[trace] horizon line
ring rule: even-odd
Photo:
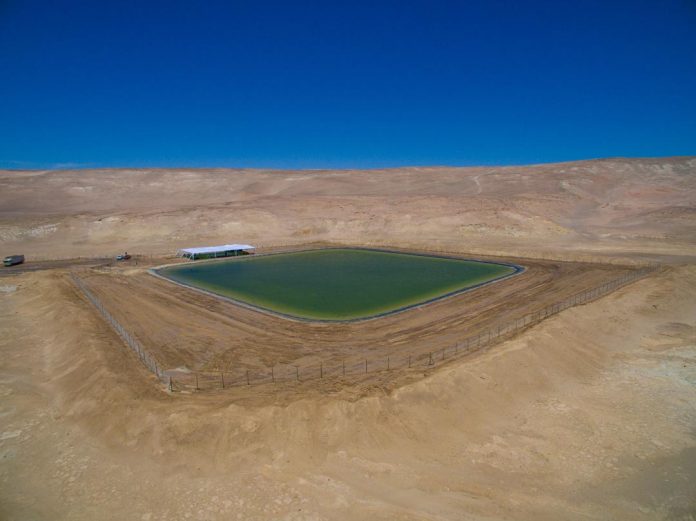
[[[213,166],[155,165],[122,165],[116,166],[110,165],[58,163],[45,167],[0,167],[0,171],[19,172],[88,170],[162,170],[175,169],[198,170],[260,170],[283,171],[346,171],[357,170],[361,171],[427,168],[463,168],[510,167],[529,167],[545,165],[576,163],[597,161],[679,159],[685,159],[696,158],[696,154],[692,155],[638,156],[614,156],[594,157],[556,161],[543,161],[528,163],[482,163],[460,164],[407,164],[383,166],[349,167],[287,167],[265,166]],[[17,163],[30,163],[22,161],[7,161]]]

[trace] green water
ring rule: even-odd
[[[305,319],[344,320],[363,318],[392,311],[426,301],[513,273],[515,268],[500,264],[418,255],[355,249],[326,249],[255,257],[251,256],[223,261],[185,264],[161,269],[159,274],[178,282],[200,288],[265,309]]]

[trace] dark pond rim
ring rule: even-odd
[[[362,317],[343,319],[325,319],[304,317],[278,311],[227,296],[189,284],[177,281],[159,272],[166,269],[186,265],[181,263],[163,265],[148,269],[149,274],[165,281],[244,308],[272,316],[298,322],[313,323],[334,323],[341,324],[361,322],[365,322],[401,313],[446,299],[492,284],[514,277],[526,271],[526,267],[514,263],[499,261],[495,261],[450,255],[378,248],[351,246],[328,247],[312,248],[257,254],[245,256],[218,258],[195,261],[196,264],[204,264],[226,262],[244,262],[260,257],[295,254],[329,250],[357,250],[435,258],[463,260],[512,268],[513,272],[493,278],[489,280],[418,302],[383,312]]]

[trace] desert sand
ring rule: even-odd
[[[0,254],[23,253],[30,259],[110,256],[124,250],[163,261],[179,247],[244,241],[268,248],[322,242],[452,251],[467,255],[499,255],[553,268],[558,292],[566,291],[605,272],[658,262],[661,270],[595,301],[567,309],[487,349],[413,378],[328,387],[303,382],[272,393],[252,388],[216,393],[171,393],[147,371],[76,289],[67,273],[78,268],[106,298],[123,302],[130,293],[139,310],[158,324],[151,341],[157,342],[188,313],[195,313],[201,333],[220,327],[206,310],[178,312],[159,281],[149,279],[143,265],[88,267],[67,262],[42,271],[5,271],[0,280],[0,519],[86,519],[487,520],[696,519],[696,158],[617,159],[505,168],[413,168],[361,171],[163,170],[90,170],[0,173]],[[432,316],[482,305],[484,293],[414,314],[384,320],[382,333],[416,342],[419,328],[432,337]],[[243,343],[263,354],[262,336],[247,311],[239,311]],[[211,365],[233,354],[221,349],[211,354]],[[440,335],[464,326],[451,319]],[[146,307],[158,297],[162,308]],[[568,266],[591,266],[575,272]]]
[[[87,170],[0,172],[0,238],[4,250],[20,249],[35,256],[60,257],[99,255],[123,250],[167,254],[179,247],[222,243],[230,239],[261,246],[327,241],[454,250],[490,254],[576,259],[607,255],[634,254],[690,255],[696,253],[695,214],[693,189],[695,158],[603,160],[522,167],[487,168],[409,168],[389,170],[351,171],[167,170]]]

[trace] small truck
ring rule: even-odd
[[[21,264],[25,261],[25,259],[24,255],[11,255],[4,258],[3,261],[4,266],[8,266],[7,267],[16,265]]]
[[[119,261],[129,260],[131,257],[131,255],[126,252],[125,252],[122,254],[117,255],[116,260]]]

